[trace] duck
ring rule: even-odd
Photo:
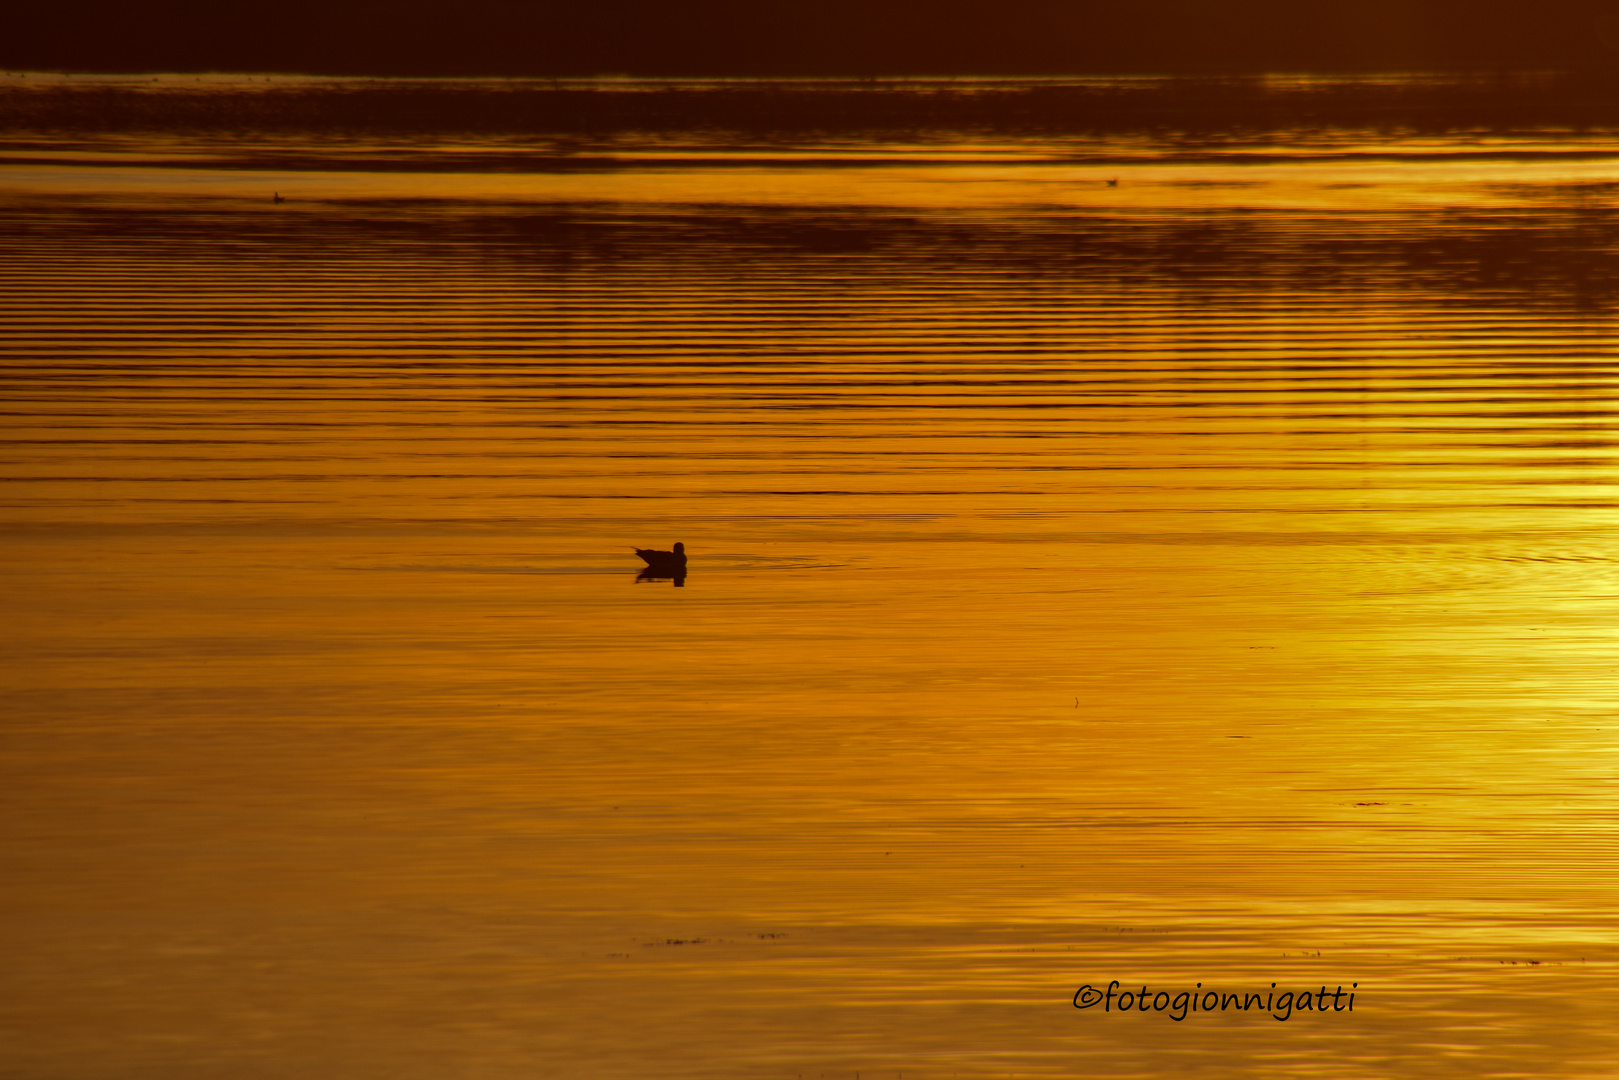
[[[283,203],[287,200],[277,192],[273,194],[273,202],[277,204]]]
[[[683,543],[675,542],[672,551],[633,548],[634,552],[646,563],[649,570],[672,573],[684,573],[687,561]]]

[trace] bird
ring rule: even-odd
[[[1106,186],[1111,187],[1117,187],[1119,182],[1117,178],[1113,178],[1106,181]]]
[[[273,194],[273,202],[277,204],[285,202],[285,198],[277,192]]]
[[[687,561],[683,543],[675,542],[672,551],[666,551],[634,548],[635,553],[647,564],[648,570],[667,573],[684,574]]]

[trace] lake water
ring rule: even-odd
[[[5,812],[0,1076],[24,1078],[374,1078],[1611,1077],[1619,841],[1619,539],[1615,535],[1619,130],[1305,130],[998,135],[985,129],[815,135],[214,132],[151,123],[129,131],[12,130],[0,149],[0,365]],[[689,549],[686,580],[638,581],[634,546]],[[1172,994],[1274,994],[1266,1007],[1174,1013]],[[1075,991],[1111,983],[1169,1005],[1075,1009]]]

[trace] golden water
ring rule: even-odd
[[[1180,156],[1171,141],[1132,143],[1129,167],[1064,163],[1075,147],[969,138],[751,150],[706,143],[673,163],[610,145],[614,169],[524,173],[406,163],[522,152],[495,139],[381,148],[393,168],[349,167],[349,147],[286,144],[330,169],[217,168],[218,145],[41,136],[0,171],[6,815],[2,1075],[22,1077],[1235,1077],[1607,1077],[1615,1066],[1616,550],[1613,308],[1614,162],[1601,135],[1521,134],[1508,161],[1471,136],[1407,140],[1340,133],[1327,153],[1283,133],[1256,163],[1249,143]],[[1073,1008],[1078,988],[1355,991],[1353,1012],[1145,1014]],[[681,540],[692,555],[688,580],[638,582],[631,549]]]

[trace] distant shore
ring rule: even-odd
[[[1546,73],[1327,76],[993,79],[525,79],[405,80],[249,75],[114,76],[0,73],[0,131],[127,131],[131,130],[488,132],[585,133],[717,130],[748,132],[979,130],[1046,132],[1214,132],[1345,128],[1432,131],[1619,127],[1619,81],[1587,75]]]

